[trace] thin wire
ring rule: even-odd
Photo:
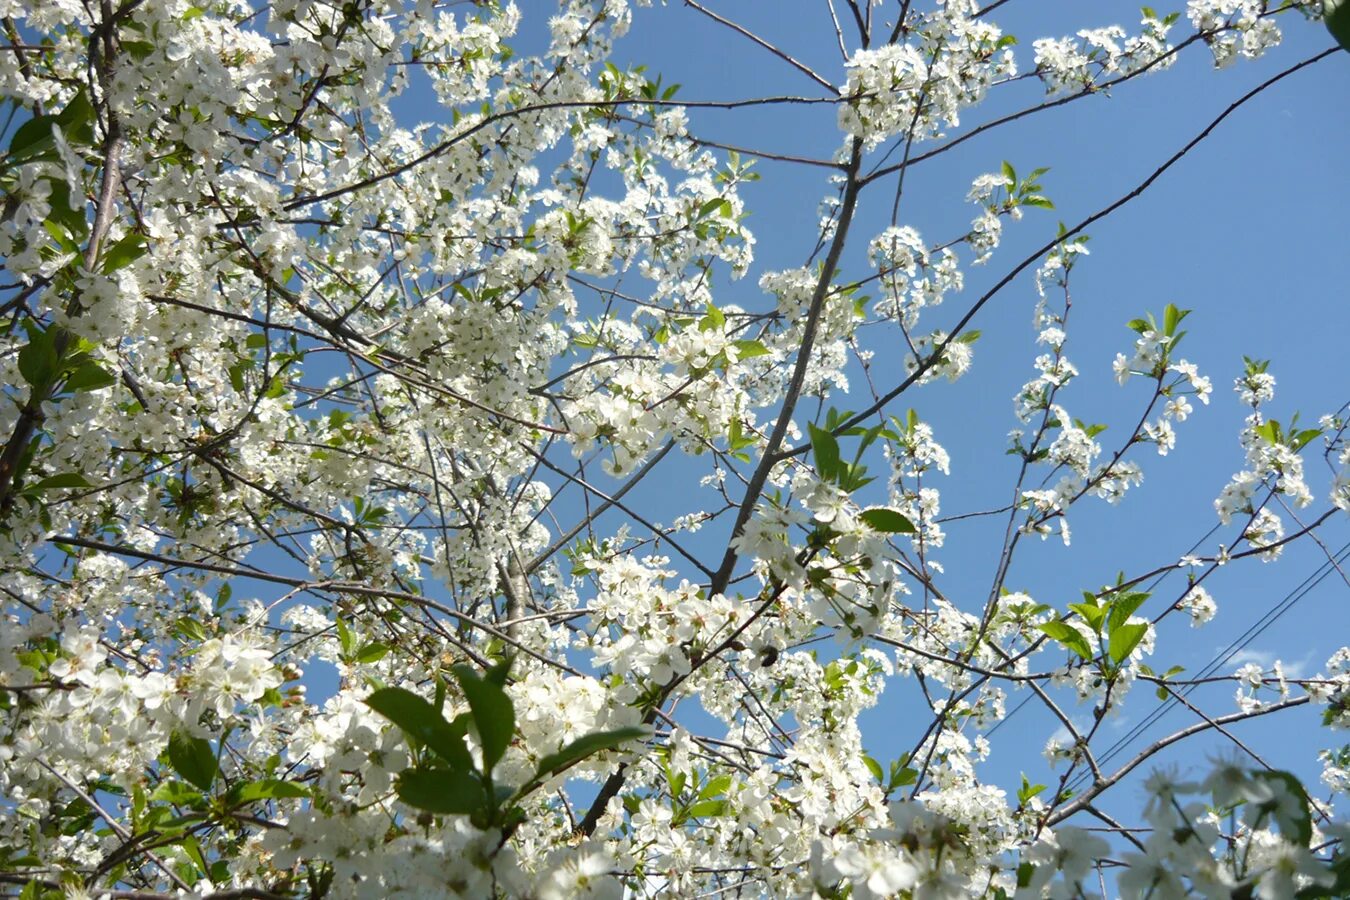
[[[986,738],[992,735],[1035,697],[1035,693],[1028,693],[1016,706],[984,733]],[[1184,555],[1190,555],[1207,541],[1221,527],[1221,523],[1217,523],[1194,543]],[[1157,576],[1147,587],[1148,593],[1153,593],[1160,583],[1175,571],[1175,568],[1170,568]]]
[[[1283,615],[1314,587],[1327,577],[1338,562],[1344,562],[1346,553],[1350,546],[1350,541],[1337,554],[1332,556],[1287,595],[1284,601],[1269,611],[1210,662],[1197,677],[1201,679],[1209,677]],[[1180,702],[1172,695],[1167,701],[1109,747],[1099,759],[1099,763],[1108,761]],[[1076,789],[1088,777],[1085,770],[1072,780],[1070,786]],[[1350,408],[1350,401],[1345,401],[1334,415],[1340,417]],[[1219,528],[1217,524],[1192,548],[1192,552]],[[1198,685],[1192,683],[1181,692],[1182,696],[1189,696]],[[1024,705],[1032,698],[1029,694],[1014,711]],[[1155,581],[1154,585],[1170,574],[1170,570]]]
[[[1350,540],[1337,553],[1323,563],[1290,592],[1281,603],[1272,608],[1218,654],[1197,674],[1197,681],[1208,678],[1231,661],[1234,656],[1249,645],[1332,573],[1338,564],[1350,559]],[[1102,765],[1120,753],[1146,730],[1180,702],[1174,695],[1097,757]],[[1087,770],[1083,770],[1065,786],[1076,791],[1091,775]],[[1181,696],[1189,696],[1200,684],[1192,683],[1179,692]]]

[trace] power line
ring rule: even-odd
[[[995,733],[998,729],[1031,701],[1034,697],[1034,693],[1028,693],[1019,703],[1000,720],[991,727],[985,734],[986,738]],[[1220,523],[1216,523],[1183,554],[1183,556],[1191,554],[1200,547],[1221,527]],[[1147,591],[1151,594],[1175,569],[1169,568],[1157,576],[1147,587]]]
[[[1210,677],[1290,609],[1333,571],[1338,563],[1345,561],[1350,547],[1350,541],[1336,554],[1332,555],[1289,593],[1281,603],[1271,609],[1224,649],[1198,674],[1197,680]],[[1169,696],[1168,700],[1109,747],[1097,762],[1106,762],[1118,754],[1144,731],[1179,703],[1177,696]],[[1089,777],[1085,769],[1073,778],[1069,786],[1076,789]],[[1219,528],[1217,524],[1192,547],[1192,552]],[[1346,401],[1334,415],[1338,417],[1350,410],[1350,401]],[[1189,696],[1198,685],[1191,683],[1180,692],[1182,696]],[[1018,709],[1031,699],[1030,695],[1019,704]],[[1159,583],[1169,573],[1164,573],[1153,584]]]
[[[1292,608],[1335,570],[1338,564],[1350,559],[1350,540],[1345,545],[1285,596],[1281,603],[1270,609],[1244,632],[1216,655],[1197,675],[1197,681],[1209,678],[1224,666]],[[1123,751],[1130,744],[1180,702],[1175,695],[1171,697],[1120,738],[1098,757],[1099,764],[1108,762]],[[1091,773],[1083,769],[1078,775],[1071,779],[1067,787],[1075,790],[1089,778]],[[1200,684],[1192,682],[1177,693],[1184,697],[1190,695]]]

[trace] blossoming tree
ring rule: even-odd
[[[1350,649],[1304,680],[1254,666],[1216,676],[1238,689],[1238,707],[1207,711],[1184,699],[1193,683],[1153,655],[1158,629],[1212,617],[1211,572],[1271,558],[1350,508],[1345,414],[1302,427],[1267,415],[1275,380],[1257,360],[1239,374],[1246,465],[1215,502],[1224,541],[1119,577],[1084,571],[1082,601],[1042,595],[1014,562],[1029,542],[1064,541],[1077,505],[1124,499],[1213,385],[1179,350],[1187,310],[1164,304],[1130,323],[1115,376],[1138,394],[1137,422],[1113,439],[1070,412],[1069,285],[1091,226],[1150,187],[1219,124],[1212,121],[1145,181],[1019,260],[997,255],[1005,224],[1052,205],[1040,172],[971,170],[976,219],[961,234],[924,236],[901,215],[905,172],[982,131],[1161,72],[1184,54],[1211,54],[1218,68],[1274,50],[1284,29],[1322,27],[1320,1],[1190,0],[1183,12],[1021,44],[995,24],[1000,3],[831,1],[838,69],[822,73],[720,12],[688,0],[710,29],[729,29],[811,88],[801,95],[687,98],[654,74],[610,60],[633,15],[625,0],[563,1],[537,54],[513,52],[522,12],[494,0],[4,0],[0,77],[11,106],[0,165],[4,400],[0,407],[0,884],[20,897],[818,896],[822,897],[1345,896],[1350,878],[1333,804],[1273,762],[1239,754],[1193,780],[1155,773],[1142,812],[1113,790],[1172,743],[1306,704],[1322,704],[1329,727],[1350,725]],[[1002,506],[988,594],[951,596],[938,491],[950,459],[913,397],[971,367],[980,312],[995,296],[1021,291],[1033,300],[1040,353],[1014,398],[1016,478]],[[755,271],[743,189],[765,159],[818,171],[825,199],[816,251],[787,271]],[[839,149],[826,159],[721,144],[699,134],[701,113],[752,106],[832,110]],[[980,772],[1010,695],[1053,712],[1058,781],[1008,794]],[[1098,758],[1106,719],[1157,694],[1188,706],[1192,721],[1114,768]],[[926,703],[882,760],[866,754],[858,716],[903,685],[918,686]],[[972,126],[985,96],[1026,77],[1044,83],[1043,103]],[[874,197],[894,210],[889,227],[862,234],[857,209]],[[968,268],[1003,266],[987,293],[960,296]],[[1345,752],[1325,753],[1332,795],[1350,784]],[[1222,114],[1332,53],[1289,64]],[[398,97],[414,83],[440,103],[411,116]],[[759,287],[720,296],[722,283],[754,271]],[[1180,589],[1150,593],[1152,578],[1179,567]],[[1325,24],[1344,37],[1343,10],[1328,3]],[[1329,462],[1330,476],[1304,480],[1311,458]],[[877,343],[905,349],[886,367]]]

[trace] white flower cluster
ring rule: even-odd
[[[1170,16],[1162,19],[1146,10],[1141,22],[1142,30],[1138,35],[1129,36],[1124,28],[1117,26],[1080,30],[1076,38],[1044,38],[1034,42],[1036,72],[1050,94],[1075,93],[1099,89],[1103,80],[1129,76],[1146,69],[1157,71],[1169,67],[1174,59],[1168,37],[1174,18]]]
[[[905,371],[910,374],[920,373],[917,380],[919,384],[925,384],[945,376],[949,382],[954,382],[969,370],[973,362],[973,341],[962,340],[960,336],[952,336],[941,330],[935,330],[929,334],[915,337],[911,342],[914,352],[906,354],[904,360]]]
[[[1187,15],[1193,26],[1203,35],[1213,54],[1215,65],[1221,67],[1231,64],[1239,55],[1251,59],[1259,58],[1268,50],[1281,42],[1282,34],[1271,13],[1269,0],[1187,0]]]
[[[1245,402],[1253,406],[1253,413],[1247,417],[1239,438],[1246,454],[1246,468],[1233,476],[1214,503],[1220,521],[1227,526],[1237,514],[1250,515],[1250,519],[1244,528],[1243,537],[1253,548],[1269,548],[1260,555],[1264,561],[1277,559],[1283,548],[1285,529],[1281,516],[1263,503],[1257,503],[1257,495],[1264,489],[1287,498],[1294,506],[1305,507],[1313,503],[1313,494],[1304,479],[1304,462],[1300,452],[1311,437],[1321,433],[1316,428],[1304,435],[1290,425],[1287,434],[1276,422],[1265,418],[1258,407],[1274,398],[1275,378],[1261,368],[1249,362],[1247,375],[1237,380],[1236,389]],[[1333,484],[1333,503],[1337,488]]]
[[[1155,772],[1145,784],[1150,797],[1146,812],[1151,829],[1143,839],[1141,849],[1121,856],[1126,869],[1119,877],[1119,889],[1125,897],[1192,897],[1189,885],[1211,896],[1245,891],[1264,898],[1291,897],[1302,887],[1331,886],[1335,877],[1309,847],[1307,832],[1308,802],[1278,772],[1250,771],[1231,763],[1221,763],[1202,782],[1182,782],[1166,771]],[[1219,818],[1211,811],[1235,808],[1243,814],[1240,833],[1223,838]],[[1232,840],[1233,852],[1215,853],[1215,846],[1230,846]],[[1202,791],[1206,799],[1185,799]]]
[[[590,605],[595,630],[586,643],[593,652],[594,664],[623,679],[628,688],[617,695],[636,691],[639,683],[662,685],[689,674],[696,659],[718,641],[728,639],[749,611],[724,596],[705,597],[702,590],[686,581],[671,589],[662,583],[675,573],[660,567],[669,561],[655,556],[639,562],[624,554],[608,561],[595,560],[594,569],[601,591]]]
[[[848,292],[827,285],[817,317],[814,346],[805,375],[803,393],[818,394],[834,386],[843,391],[848,391],[849,381],[844,370],[848,361],[848,341],[861,321],[862,313]],[[765,273],[760,279],[759,288],[773,296],[783,327],[766,336],[764,342],[774,358],[788,358],[801,347],[809,318],[809,312],[821,282],[820,272],[807,268]],[[791,374],[786,366],[774,371],[778,380],[770,381],[768,375],[758,383],[753,396],[757,403],[780,395]]]
[[[1217,611],[1217,605],[1210,593],[1202,586],[1197,585],[1190,588],[1177,604],[1178,608],[1186,611],[1190,617],[1192,627],[1201,627],[1213,619]]]
[[[917,231],[909,226],[888,228],[873,238],[868,247],[868,259],[879,275],[885,292],[875,303],[875,311],[880,316],[897,321],[906,331],[915,328],[923,308],[940,305],[947,294],[959,292],[965,283],[956,256],[948,247],[935,254],[931,254]]]
[[[922,139],[940,136],[944,128],[958,125],[960,110],[982,100],[991,83],[1016,75],[1015,59],[997,27],[977,17],[977,4],[964,0],[944,4],[939,11],[914,22],[915,37],[903,44],[894,43],[854,52],[847,63],[848,79],[841,92],[851,101],[839,108],[839,126],[842,131],[863,140],[870,149],[896,135]]]

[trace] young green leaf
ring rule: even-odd
[[[1329,31],[1343,49],[1350,51],[1350,0],[1323,0],[1324,21]]]
[[[1094,655],[1089,644],[1082,634],[1071,626],[1061,621],[1050,621],[1037,626],[1040,630],[1078,656],[1083,659],[1091,659]]]
[[[616,749],[626,743],[650,736],[650,730],[636,725],[617,729],[592,733],[575,740],[555,753],[547,755],[538,761],[536,778],[541,780],[554,776],[590,756],[602,751]]]
[[[209,741],[179,731],[171,734],[168,746],[168,755],[170,764],[175,771],[186,780],[204,791],[210,790],[217,773],[217,757]]]
[[[714,799],[697,802],[691,805],[686,811],[687,815],[691,818],[717,817],[725,813],[727,802],[722,799]]]
[[[73,472],[54,475],[40,481],[25,490],[26,493],[36,493],[48,490],[66,488],[87,488],[92,486],[82,474]]]
[[[719,797],[726,793],[732,782],[731,776],[727,775],[722,775],[711,779],[700,789],[697,796],[700,800]]]
[[[379,689],[366,698],[366,704],[392,722],[455,768],[466,771],[472,769],[472,760],[463,739],[465,731],[462,723],[453,724],[446,721],[437,709],[418,695],[401,688],[391,687]]]
[[[50,329],[43,331],[34,331],[30,336],[29,342],[19,352],[17,361],[20,373],[27,383],[34,386],[46,385],[56,376],[59,362],[55,347],[55,329]]]
[[[103,272],[110,274],[128,265],[145,254],[146,239],[143,235],[132,232],[126,235],[106,249],[102,256]]]
[[[265,779],[256,781],[240,783],[231,788],[227,795],[227,800],[233,804],[244,804],[263,800],[286,799],[295,799],[309,796],[309,792],[303,785],[279,779]]]
[[[1113,662],[1119,665],[1126,659],[1144,637],[1148,628],[1148,623],[1123,624],[1111,632],[1108,642],[1108,652]]]
[[[760,341],[756,340],[737,340],[732,342],[737,352],[738,357],[743,360],[768,355],[770,352],[766,346]]]
[[[909,519],[896,510],[886,507],[876,507],[863,510],[859,517],[863,523],[876,531],[888,533],[898,533],[911,534],[916,533],[916,527]]]
[[[400,799],[405,803],[416,808],[439,814],[472,814],[484,808],[488,798],[482,782],[474,772],[466,770],[422,769],[410,769],[401,773],[397,781],[397,792]]]
[[[836,439],[830,432],[819,428],[813,424],[808,424],[808,430],[816,464],[817,472],[822,481],[833,482],[837,480],[840,467],[840,450]]]
[[[89,361],[79,366],[67,376],[64,385],[64,390],[74,392],[99,390],[110,386],[116,382],[115,377],[95,362]]]
[[[1132,592],[1116,595],[1111,602],[1107,626],[1108,633],[1113,633],[1125,623],[1150,596],[1148,592]]]
[[[358,649],[354,658],[357,663],[368,664],[376,662],[385,657],[390,651],[390,647],[380,642],[370,642]]]
[[[484,772],[488,774],[504,754],[514,734],[515,716],[512,702],[501,686],[486,678],[481,678],[471,667],[460,665],[454,667],[453,671],[468,702],[478,732],[483,754]]]
[[[166,802],[176,806],[192,806],[203,803],[205,799],[202,793],[186,783],[173,779],[167,779],[158,785],[150,795],[151,801]]]

